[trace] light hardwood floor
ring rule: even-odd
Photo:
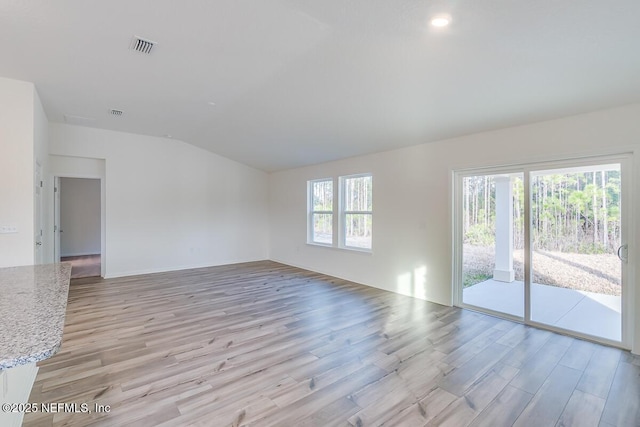
[[[71,278],[97,277],[101,275],[101,254],[95,255],[77,256],[61,257],[61,262],[71,262],[72,268]]]
[[[559,335],[469,311],[429,303],[272,262],[259,262],[109,280],[83,279],[72,281],[62,347],[57,355],[39,364],[40,370],[29,402],[96,403],[112,407],[109,413],[26,414],[24,426],[84,426],[88,425],[131,426],[349,426],[432,426],[640,426],[640,359],[623,351]]]

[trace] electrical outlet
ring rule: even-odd
[[[0,234],[5,234],[18,233],[18,230],[16,226],[6,225],[4,226],[0,226]]]

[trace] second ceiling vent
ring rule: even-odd
[[[144,54],[150,54],[152,50],[156,43],[150,40],[146,39],[136,36],[134,36],[131,44],[130,49]]]

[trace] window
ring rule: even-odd
[[[333,179],[324,179],[326,180],[309,181],[310,204],[309,231],[309,242],[332,245],[333,241]]]
[[[340,177],[342,194],[341,215],[341,233],[342,241],[345,247],[364,249],[371,249],[372,245],[372,175],[359,175],[357,176]]]
[[[334,180],[331,178],[308,181],[308,243],[318,244],[348,249],[365,250],[370,250],[372,246],[372,176],[367,174],[339,177],[339,195],[334,192]],[[339,216],[338,221],[334,221],[334,214]]]

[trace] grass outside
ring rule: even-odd
[[[485,281],[492,278],[492,275],[482,271],[475,270],[471,271],[463,271],[463,287],[466,288]]]

